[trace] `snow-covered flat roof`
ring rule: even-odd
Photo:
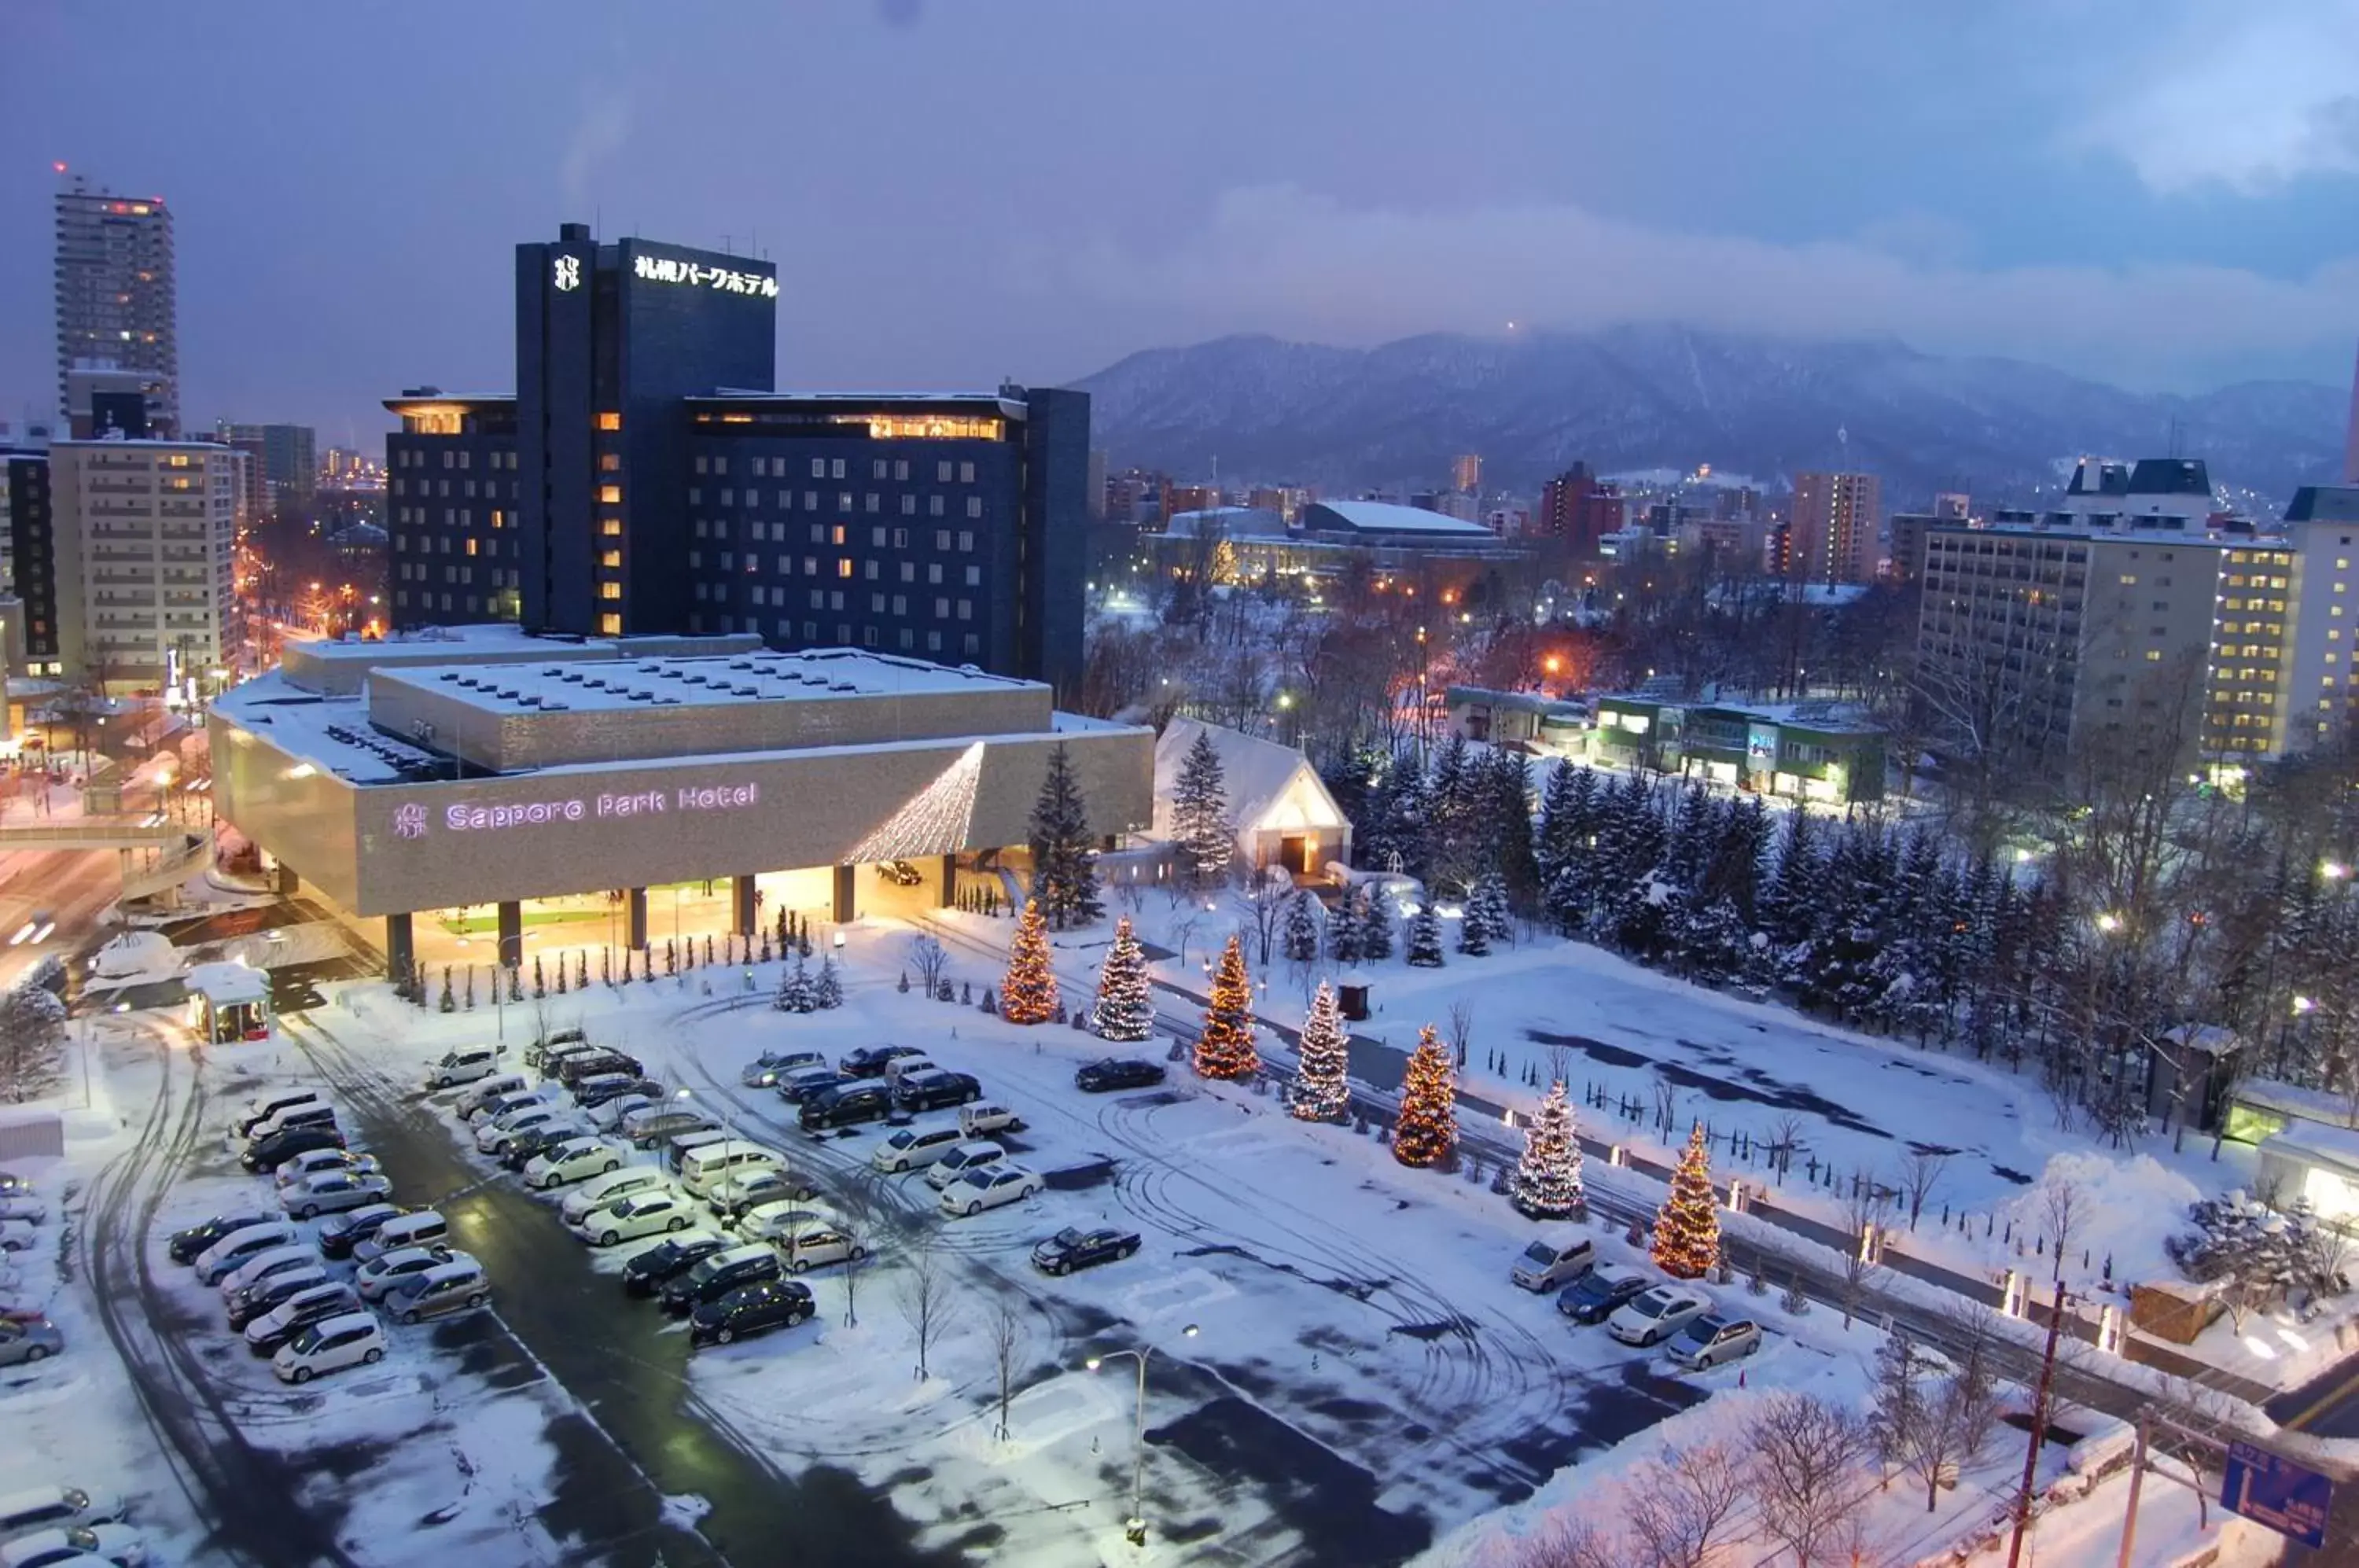
[[[363,695],[325,695],[296,686],[275,670],[235,688],[216,700],[213,711],[225,721],[265,739],[299,762],[356,783],[395,783],[452,775],[452,762],[372,729]]]
[[[410,665],[375,673],[375,681],[419,687],[493,716],[580,711],[636,711],[652,705],[705,707],[858,697],[931,695],[1022,689],[1038,683],[918,660],[845,648],[819,648],[790,652],[754,652],[725,655],[489,665]]]
[[[417,651],[445,650],[452,659],[462,659],[471,652],[551,646],[545,639],[533,637],[513,623],[502,622],[423,627],[394,633],[379,639],[306,637],[288,639],[290,645],[312,659],[379,662],[408,658]],[[584,639],[563,645],[580,658],[586,651],[596,657],[612,657],[619,646],[615,639]]]
[[[1316,531],[1324,521],[1320,513],[1331,513],[1354,531],[1376,533],[1430,534],[1466,538],[1494,538],[1488,527],[1419,508],[1386,502],[1337,500],[1318,502],[1306,510],[1303,526]]]

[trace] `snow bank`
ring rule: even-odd
[[[2204,1195],[2193,1181],[2143,1153],[2125,1160],[2093,1151],[2071,1151],[2052,1155],[2034,1187],[2000,1210],[2018,1238],[2033,1236],[2033,1256],[2043,1247],[2053,1249],[2060,1218],[2066,1220],[2066,1282],[2090,1287],[2103,1279],[2109,1258],[2116,1283],[2153,1274],[2180,1278],[2163,1246],[2169,1236],[2189,1228],[2189,1206]]]

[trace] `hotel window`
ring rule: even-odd
[[[832,461],[830,467],[830,476],[839,481],[846,476],[846,461],[840,458]]]
[[[815,511],[819,509],[819,493],[815,490],[806,490],[804,494],[803,509],[807,511]]]
[[[907,482],[909,477],[909,463],[905,460],[896,460],[893,465],[893,477],[897,482]]]
[[[948,530],[936,530],[934,534],[933,549],[938,551],[946,551],[951,549],[951,536]]]
[[[607,432],[616,432],[622,429],[621,414],[615,411],[599,412],[595,418],[595,427],[598,430]]]
[[[701,551],[690,550],[688,553],[688,563],[691,570],[701,568]]]
[[[950,601],[944,597],[936,597],[933,603],[933,618],[937,620],[948,619],[950,615]]]
[[[905,616],[907,613],[907,595],[896,594],[891,597],[891,613],[897,616]]]
[[[621,487],[617,485],[602,485],[599,489],[598,499],[601,504],[611,505],[619,505],[622,500]]]
[[[879,458],[872,461],[872,469],[871,477],[877,480],[886,479],[887,472],[887,464],[885,459]]]
[[[850,514],[853,509],[853,494],[848,491],[838,492],[837,509],[840,513]]]
[[[698,474],[703,474],[709,473],[708,458],[703,455],[698,455],[693,460],[693,472]]]
[[[942,517],[946,514],[945,497],[938,495],[928,497],[928,515],[938,517]]]
[[[897,647],[904,651],[912,651],[914,642],[914,633],[910,628],[903,627],[897,633]]]
[[[975,469],[973,462],[962,462],[960,465],[960,482],[973,484],[975,478]]]
[[[872,559],[864,563],[864,577],[869,581],[876,581],[879,577],[879,563]]]
[[[939,652],[942,646],[942,634],[938,630],[929,630],[927,634],[927,648],[929,652]]]
[[[622,552],[618,550],[612,550],[603,552],[600,558],[600,567],[611,570],[619,570],[622,565]]]
[[[693,520],[692,526],[693,537],[701,539],[707,537],[708,526],[706,519],[700,517]]]
[[[962,530],[958,537],[958,548],[962,552],[972,551],[974,548],[974,535],[973,531]]]
[[[970,565],[964,568],[964,583],[970,587],[980,587],[981,572],[979,566]]]
[[[619,518],[609,517],[602,520],[600,529],[601,537],[614,538],[622,537],[623,526]]]
[[[862,638],[864,645],[872,648],[878,646],[879,640],[878,628],[873,625],[863,626]]]
[[[980,496],[972,496],[967,499],[966,507],[966,516],[971,518],[980,518],[983,515],[983,502]]]
[[[888,536],[886,529],[881,526],[871,528],[872,548],[882,549],[886,547]]]
[[[899,580],[905,583],[915,583],[915,562],[904,561],[899,563]]]
[[[602,635],[610,636],[619,636],[622,630],[622,619],[618,613],[604,613],[600,615],[600,630]]]
[[[869,609],[871,614],[883,614],[885,609],[885,596],[880,593],[871,593],[869,601]]]
[[[619,600],[623,595],[623,588],[621,583],[609,581],[599,583],[599,598],[605,600]]]
[[[768,460],[765,457],[757,455],[752,459],[752,476],[756,477],[768,477]]]
[[[811,458],[810,476],[814,478],[826,478],[826,466],[824,458]]]
[[[734,506],[735,502],[734,489],[731,488],[723,488],[720,493],[720,504],[725,507]]]
[[[957,601],[957,618],[962,621],[973,620],[973,601],[966,598],[962,598]]]
[[[793,566],[792,558],[783,554],[777,557],[775,568],[777,574],[783,576],[793,575]]]
[[[471,557],[475,556],[478,552],[478,540],[473,538],[468,538],[464,542],[464,553]]]
[[[823,609],[825,605],[825,590],[818,588],[814,588],[810,591],[810,606],[814,609]]]
[[[603,473],[615,473],[620,471],[621,465],[620,454],[610,452],[599,454],[598,468]]]
[[[830,542],[838,547],[845,546],[848,537],[846,526],[839,524],[831,528]]]
[[[866,513],[873,514],[879,512],[881,506],[881,497],[877,493],[870,492],[864,495],[864,509]]]
[[[917,497],[913,495],[904,494],[899,498],[900,514],[906,517],[916,515],[916,505]]]
[[[836,562],[836,574],[839,579],[850,579],[853,574],[853,563],[847,558],[839,558]]]
[[[927,568],[928,575],[927,580],[929,584],[940,585],[943,581],[943,567],[939,563],[929,563]]]
[[[803,574],[809,576],[818,576],[820,572],[818,558],[807,555],[803,560]]]
[[[830,608],[836,611],[842,611],[844,607],[844,593],[839,589],[829,593]]]
[[[980,643],[978,634],[969,633],[962,637],[962,651],[970,657],[980,653]]]
[[[892,548],[896,550],[906,550],[908,545],[908,529],[897,528],[892,530],[891,539]]]
[[[720,570],[726,572],[733,570],[734,565],[734,552],[725,550],[719,553],[718,561]]]
[[[937,483],[948,483],[951,481],[952,464],[949,460],[938,461]]]

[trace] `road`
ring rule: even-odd
[[[38,913],[55,921],[55,930],[43,941],[13,947],[0,946],[0,990],[15,985],[43,958],[54,954],[70,960],[87,946],[102,912],[115,900],[121,884],[115,851],[21,851],[0,856],[0,942]]]

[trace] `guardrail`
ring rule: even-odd
[[[178,823],[93,822],[80,821],[49,826],[0,827],[0,850],[23,849],[154,848],[179,841],[198,831]]]
[[[213,840],[210,830],[181,830],[187,841],[179,849],[161,855],[154,864],[134,873],[126,851],[120,898],[126,902],[147,898],[179,886],[210,861]]]

